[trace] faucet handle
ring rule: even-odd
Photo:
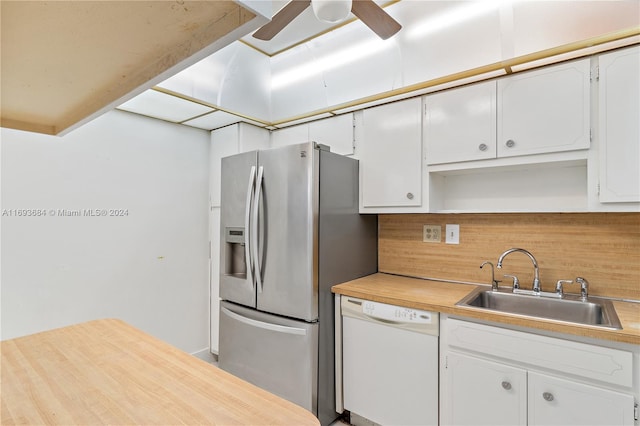
[[[563,288],[563,284],[570,284],[574,282],[571,280],[558,280],[557,282],[555,292],[556,290],[556,295],[561,298],[565,297],[564,296]]]
[[[585,278],[581,277],[576,277],[575,280],[576,283],[580,284],[581,288],[581,296],[582,300],[586,300],[588,295],[588,288],[589,284],[587,280]]]
[[[514,291],[519,289],[520,288],[519,281],[518,277],[514,275],[505,274],[504,277],[507,278],[512,278],[513,280],[513,289]]]

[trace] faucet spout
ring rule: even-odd
[[[498,282],[495,278],[494,273],[494,264],[489,261],[484,261],[480,266],[481,270],[487,264],[491,266],[491,278],[492,290],[497,292],[498,288]]]
[[[496,265],[497,268],[502,268],[502,264],[507,255],[515,252],[519,252],[523,253],[529,257],[533,264],[534,270],[533,289],[534,293],[540,293],[541,289],[539,275],[539,269],[538,264],[534,256],[528,251],[524,249],[518,248],[511,248],[500,255]]]

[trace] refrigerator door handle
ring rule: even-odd
[[[259,226],[259,203],[262,189],[263,171],[263,166],[260,166],[258,170],[253,205],[253,215],[252,238],[251,245],[253,253],[254,273],[258,291],[261,293],[263,289],[262,274],[259,255],[258,233],[259,231],[258,224]]]
[[[254,265],[251,255],[251,245],[250,238],[251,234],[250,229],[251,206],[255,185],[256,171],[256,167],[252,165],[250,172],[249,180],[246,199],[245,220],[245,256],[247,267],[247,278],[253,287],[255,287],[255,281],[253,277]]]
[[[221,307],[221,312],[233,319],[248,325],[253,326],[272,331],[282,333],[300,335],[306,335],[307,331],[303,328],[294,327],[275,324],[270,323],[261,321],[246,317],[242,315],[236,313],[224,307]]]

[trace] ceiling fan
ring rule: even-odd
[[[350,11],[381,38],[386,39],[394,35],[401,29],[401,25],[372,0],[292,0],[276,14],[273,17],[271,21],[260,28],[252,36],[261,40],[270,40],[311,4],[315,15],[319,20],[330,23],[334,23],[345,20]]]

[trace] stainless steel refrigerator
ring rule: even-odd
[[[337,417],[335,409],[334,338],[334,301],[330,289],[332,285],[377,272],[377,216],[358,214],[358,161],[330,152],[327,146],[310,142],[302,144],[245,153],[222,159],[220,317],[219,367],[295,403],[315,413],[324,426]]]

